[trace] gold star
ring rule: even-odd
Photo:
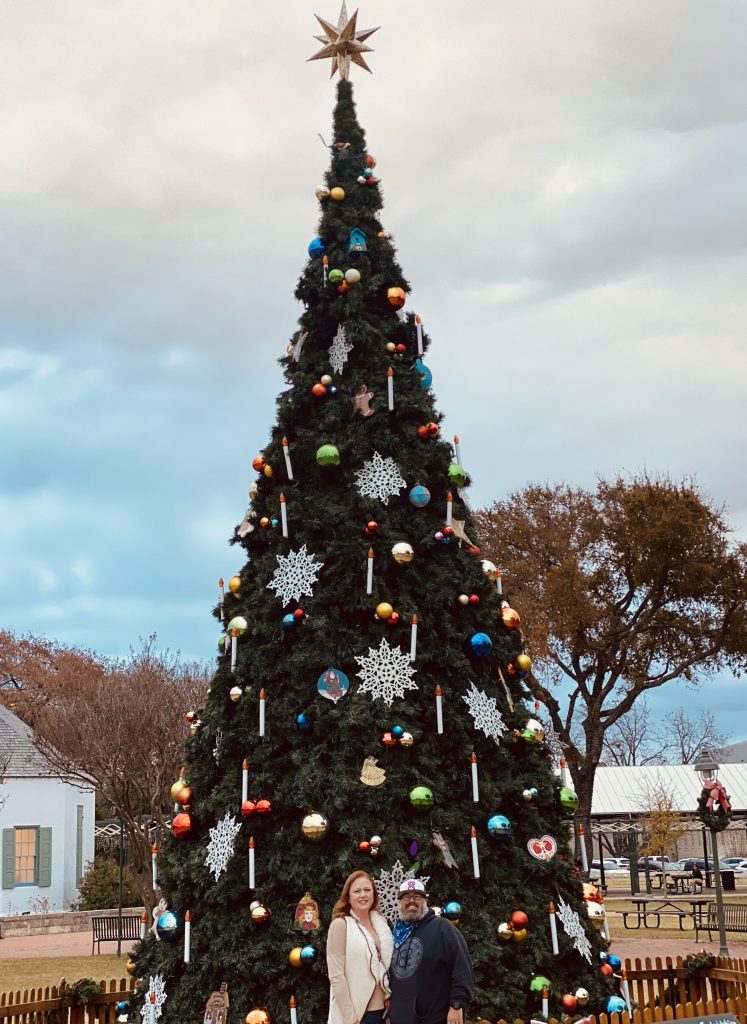
[[[348,79],[351,61],[371,73],[370,69],[361,54],[374,51],[363,43],[379,28],[356,31],[357,11],[348,19],[345,0],[343,0],[337,27],[315,15],[326,34],[313,37],[325,45],[318,52],[308,59],[309,61],[327,58],[332,60],[330,78],[338,71],[342,79]]]

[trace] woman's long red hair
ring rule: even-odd
[[[351,873],[346,880],[339,898],[334,906],[332,914],[333,919],[348,916],[351,910],[350,897],[350,890],[355,881],[361,878],[366,878],[371,884],[373,889],[374,899],[371,910],[380,911],[380,906],[379,897],[374,880],[368,872],[362,870],[358,870]]]

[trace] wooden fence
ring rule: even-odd
[[[725,1013],[735,1014],[743,1024],[747,1024],[747,960],[718,958],[714,967],[704,969],[691,976],[683,966],[683,959],[658,958],[624,960],[633,1013],[589,1016],[589,1024],[645,1024]],[[102,995],[83,1010],[69,1007],[63,990],[56,986],[0,995],[0,1024],[116,1024],[116,1003],[126,998],[134,983],[130,978],[101,983]],[[552,1017],[548,1024],[562,1024]],[[525,1024],[518,1020],[512,1024]]]

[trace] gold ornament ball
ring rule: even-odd
[[[392,605],[386,602],[381,602],[376,606],[375,613],[378,618],[384,620],[390,619],[392,617],[394,610]]]
[[[390,287],[387,291],[387,299],[390,305],[395,309],[400,309],[405,305],[406,299],[406,293],[401,287]]]
[[[261,924],[266,924],[270,917],[270,912],[267,907],[260,903],[257,903],[251,907],[250,912],[251,919],[254,923]]]
[[[230,699],[234,702],[238,702],[241,697],[243,692],[242,688],[238,686],[235,686],[230,689],[229,693]]]
[[[266,528],[270,525],[270,521],[269,517],[262,517],[260,520],[260,527],[265,528]]]
[[[339,186],[334,186],[330,191],[329,195],[332,200],[339,202],[345,199],[345,192],[343,188]]]
[[[412,561],[414,557],[414,550],[410,544],[405,542],[397,542],[392,548],[392,556],[397,564],[406,564]]]
[[[469,596],[466,594],[460,594],[458,597],[458,601],[461,605],[466,606],[469,604]]]
[[[295,967],[300,968],[302,964],[301,955],[301,947],[295,947],[289,952],[288,959],[291,965]]]
[[[526,939],[527,931],[526,929],[513,929],[511,937],[512,941],[516,943],[520,943]]]
[[[505,942],[511,941],[513,931],[507,922],[503,922],[497,926],[497,932],[499,940]]]
[[[274,1021],[269,1011],[265,1008],[253,1008],[247,1015],[245,1018],[245,1024],[274,1024]]]
[[[178,794],[182,789],[187,788],[184,780],[185,779],[181,778],[171,786],[170,793],[171,797],[174,801],[178,802]]]
[[[301,826],[304,835],[310,842],[319,842],[326,836],[329,826],[328,819],[323,815],[317,812],[311,812],[303,818]]]
[[[242,581],[240,575],[235,575],[230,578],[228,585],[229,589],[232,593],[238,593],[242,585]]]
[[[180,804],[182,806],[187,806],[190,804],[192,797],[192,791],[187,785],[183,785],[174,798],[176,803]]]
[[[327,387],[332,384],[332,377],[328,374],[324,374],[320,379],[320,383]]]
[[[395,343],[390,341],[390,342],[386,343],[386,351],[392,353],[396,352],[396,347]]]
[[[527,654],[522,653],[516,656],[515,662],[517,669],[521,671],[527,672],[531,669],[532,663],[531,659]]]
[[[271,465],[266,464],[263,469],[263,474],[268,478],[272,478],[273,474],[273,470]]]
[[[126,963],[126,971],[131,974],[134,974],[136,967],[135,963],[129,958]]]
[[[399,742],[401,746],[406,747],[411,747],[414,742],[414,738],[410,732],[405,731],[399,738]]]

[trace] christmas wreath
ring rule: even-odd
[[[93,1001],[101,995],[101,988],[92,978],[83,978],[66,988],[66,994],[72,1005],[84,1005]]]
[[[727,828],[731,820],[732,815],[730,802],[727,794],[722,784],[715,780],[705,781],[698,803],[698,816],[701,822],[712,831],[719,832]]]

